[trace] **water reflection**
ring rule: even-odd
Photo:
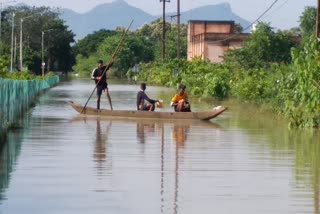
[[[13,170],[20,153],[21,149],[21,144],[22,134],[23,133],[18,130],[14,130],[12,131],[8,131],[6,139],[5,137],[1,143],[0,141],[0,204],[6,197],[4,193],[5,191],[9,186],[10,181],[11,177],[11,174]]]
[[[121,143],[117,140],[113,142],[112,134],[117,135],[120,131],[119,127],[122,127],[122,135],[126,134],[130,135],[132,127],[135,127],[136,140],[136,147],[151,152],[145,148],[153,144],[158,151],[160,163],[160,213],[179,213],[179,197],[180,183],[179,176],[181,172],[180,167],[181,159],[180,154],[187,142],[189,132],[192,128],[204,130],[208,130],[211,132],[220,129],[217,125],[210,123],[206,123],[190,121],[184,122],[177,122],[161,120],[135,120],[113,119],[107,119],[91,117],[80,117],[76,117],[73,121],[85,121],[83,122],[91,127],[87,129],[95,129],[94,148],[94,155],[93,161],[96,163],[99,170],[99,177],[105,171],[109,171],[110,174],[115,173],[114,170],[115,170],[111,164],[111,158],[116,155],[111,151],[112,154],[108,155],[108,146],[114,142]],[[130,169],[134,163],[126,163]],[[142,155],[150,156],[150,153],[144,152]],[[134,146],[134,142],[130,137],[131,145]],[[146,165],[151,164],[146,161]],[[157,141],[162,144],[156,144]],[[109,168],[105,166],[109,164]]]
[[[185,142],[187,138],[187,133],[189,130],[189,128],[190,126],[186,124],[173,124],[172,132],[172,140],[174,144],[178,147],[183,147]]]
[[[144,144],[145,142],[145,137],[146,133],[150,134],[155,132],[155,122],[149,121],[150,122],[146,121],[143,122],[141,121],[136,123],[137,138],[139,142],[139,143]]]
[[[51,213],[86,213],[88,209],[93,213],[171,213],[180,214],[199,213],[203,214],[216,213],[222,214],[229,213],[294,213],[319,214],[320,158],[320,136],[318,131],[296,130],[288,130],[286,124],[269,115],[263,115],[253,108],[239,105],[228,105],[231,109],[209,123],[154,120],[122,120],[93,117],[82,118],[64,103],[70,99],[84,103],[91,90],[87,82],[73,82],[48,90],[48,94],[42,96],[33,113],[31,124],[15,138],[10,136],[0,151],[0,212],[13,214],[20,213],[47,213],[49,208]],[[135,86],[115,85],[111,89],[111,96],[115,98],[116,109],[127,108],[132,102],[128,97],[135,98]],[[154,88],[152,92],[158,98],[159,89]],[[198,109],[205,108],[199,104]]]
[[[266,138],[268,153],[269,151],[272,157],[278,160],[274,167],[278,165],[283,166],[282,164],[288,159],[292,158],[293,164],[293,181],[291,184],[295,190],[296,203],[300,205],[304,203],[309,203],[308,198],[305,194],[308,188],[312,193],[313,214],[320,214],[320,135],[320,131],[315,129],[289,129],[287,126],[287,122],[280,119],[274,114],[266,112],[262,115],[258,108],[248,105],[244,105],[238,108],[234,111],[235,115],[225,122],[230,124],[230,127],[240,127],[247,132],[249,136],[256,140],[252,141],[257,145],[257,137],[262,138],[262,137]],[[258,144],[261,151],[266,150],[267,149]],[[247,109],[252,109],[251,111],[247,111]]]
[[[100,118],[97,118],[96,123],[96,136],[94,144],[94,160],[97,164],[97,166],[96,167],[99,173],[99,174],[103,174],[106,168],[107,156],[107,152],[108,136],[112,125],[112,121],[108,121],[105,129],[102,130],[101,127],[101,122]]]
[[[300,189],[301,183],[306,183],[313,192],[313,198],[314,214],[320,214],[319,202],[320,203],[319,199],[320,183],[320,135],[318,131],[312,130],[294,130],[290,131],[290,135],[288,139],[290,141],[290,145],[294,147],[296,151],[295,155],[296,165],[295,169],[296,187]],[[311,176],[307,176],[308,173]]]
[[[178,201],[179,195],[179,161],[180,163],[179,156],[179,150],[182,149],[187,139],[187,135],[191,124],[183,123],[174,123],[170,125],[171,131],[171,140],[174,146],[175,144],[174,153],[174,167],[173,171],[174,179],[172,209],[172,213],[177,214],[179,205]],[[161,170],[160,174],[161,178],[160,192],[161,198],[161,208],[160,206],[161,213],[167,213],[170,208],[166,208],[165,205],[166,200],[165,197],[166,196],[165,191],[165,184],[166,179],[170,179],[171,178],[166,178],[166,174],[168,177],[168,172],[165,171],[166,167],[165,164],[169,164],[169,161],[165,160],[166,155],[164,154],[168,151],[165,151],[164,126],[160,126],[161,128],[161,151],[160,155],[161,165]]]

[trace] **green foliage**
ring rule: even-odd
[[[267,24],[259,23],[255,32],[251,34],[249,38],[244,42],[243,46],[239,49],[232,50],[227,53],[225,57],[225,63],[232,64],[246,69],[255,68],[259,69],[262,68],[268,68],[274,63],[290,63],[291,59],[290,53],[290,49],[295,45],[289,38],[289,36],[280,31],[276,33],[273,32],[271,27]]]
[[[7,79],[20,80],[31,80],[36,79],[36,77],[32,75],[31,75],[26,71],[23,71],[19,72],[15,72],[7,73],[6,77]]]
[[[171,25],[167,25],[168,30],[166,32],[166,58],[170,59],[178,57],[177,56],[177,33],[178,29],[177,28],[177,24],[169,24]],[[187,56],[187,25],[183,24],[181,24],[180,27],[180,58],[186,58]],[[159,61],[160,59],[160,55],[158,57]]]
[[[234,32],[237,33],[242,33],[243,32],[243,28],[240,23],[236,23],[234,27]]]
[[[150,24],[146,24],[135,31],[128,34],[125,39],[116,57],[115,62],[111,70],[115,76],[121,77],[125,76],[125,73],[136,64],[147,63],[154,61],[159,61],[161,57],[162,23],[162,19],[158,19]],[[102,30],[89,35],[80,41],[73,47],[73,51],[76,55],[76,65],[73,67],[74,71],[87,75],[89,70],[88,65],[92,66],[92,58],[95,57],[95,61],[100,58],[107,62],[118,45],[124,30],[123,28],[118,28],[114,31],[110,31]],[[166,59],[173,59],[177,57],[177,25],[166,22]],[[187,25],[182,24],[180,28],[180,58],[186,59],[187,47]]]
[[[8,72],[8,68],[9,64],[8,62],[9,62],[6,58],[2,57],[0,57],[0,78],[5,78]]]
[[[54,74],[51,72],[47,73],[44,77],[35,75],[28,72],[29,71],[23,70],[23,71],[16,72],[18,71],[12,72],[0,72],[0,78],[6,79],[17,80],[36,80],[36,79],[40,80],[44,79],[49,76],[53,76]]]
[[[290,39],[288,33],[280,32],[274,33],[269,25],[261,23],[259,23],[256,30],[244,44],[242,48],[230,51],[226,56],[224,64],[228,65],[229,71],[231,76],[230,85],[230,96],[234,97],[241,100],[252,101],[259,103],[268,103],[274,105],[277,110],[282,109],[284,101],[286,98],[286,89],[281,87],[283,83],[289,81],[285,78],[292,72],[289,65],[291,61],[290,51],[294,44]]]
[[[168,63],[163,63],[156,61],[149,63],[143,64],[139,64],[139,67],[140,71],[137,76],[139,80],[158,85],[164,85],[168,87],[170,87],[174,86],[177,78],[177,76],[173,76],[173,72],[175,68],[176,70],[178,61],[177,60],[173,60]]]
[[[251,100],[258,101],[265,98],[265,91],[267,82],[266,81],[267,74],[264,69],[257,69],[251,68],[253,69],[244,70],[246,69],[241,69],[236,73],[239,74],[234,76],[232,82],[231,80],[232,88],[232,95],[238,98],[238,99],[247,100]]]
[[[190,94],[197,96],[204,97],[212,96],[221,99],[227,97],[229,90],[229,77],[230,79],[229,70],[225,66],[221,65],[217,65],[213,64],[208,61],[204,61],[198,58],[194,58],[192,61],[188,61],[185,59],[178,59],[170,60],[164,63],[157,62],[146,64],[140,66],[140,72],[138,75],[138,80],[150,83],[162,85],[169,87],[175,88],[177,84],[182,83],[188,86]]]
[[[309,6],[311,7],[306,7],[302,15],[301,17],[300,15],[300,27],[302,31],[303,36],[307,37],[312,34],[315,33],[316,21],[316,9],[317,8]]]
[[[122,44],[119,51],[116,56],[114,65],[112,66],[111,71],[113,71],[114,75],[121,77],[125,75],[126,71],[131,68],[136,64],[149,62],[154,59],[152,49],[152,44],[148,41],[141,37],[137,37],[133,34],[129,33]],[[96,63],[98,59],[103,59],[106,65],[110,60],[112,55],[118,46],[122,37],[123,31],[114,35],[108,37],[103,40],[99,45],[95,53],[92,54],[88,57],[79,54],[76,58],[77,65],[73,66],[73,70],[80,73],[82,75],[89,75]]]
[[[99,46],[105,39],[107,37],[108,37],[112,36],[116,34],[116,31],[102,29],[100,30],[88,35],[83,39],[78,41],[72,48],[73,52],[75,56],[80,55],[84,56],[85,57],[89,57],[90,55],[95,53]]]
[[[292,85],[289,85],[291,93],[288,94],[288,98],[285,103],[284,113],[291,119],[291,123],[296,126],[310,127],[319,126],[320,124],[320,45],[314,36],[310,36],[308,41],[302,50],[294,49],[292,52],[293,62],[293,66],[294,72],[291,77]]]
[[[71,43],[74,42],[74,35],[59,17],[60,13],[57,9],[52,9],[48,7],[34,7],[20,6],[18,7],[9,7],[2,12],[2,46],[1,53],[9,59],[10,58],[11,40],[11,33],[12,13],[13,11],[15,14],[14,20],[19,23],[20,23],[23,18],[23,32],[22,36],[23,56],[23,65],[36,74],[42,74],[41,68],[42,56],[42,46],[43,48],[43,57],[46,64],[45,72],[50,70],[67,71],[71,69],[71,65],[75,62],[71,50]],[[21,26],[20,24],[15,26],[15,35],[20,35]],[[16,69],[21,69],[19,65],[19,60],[12,66]],[[43,37],[43,44],[42,41],[42,32],[44,32]]]
[[[320,123],[320,45],[313,35],[305,44],[303,49],[294,48],[292,51],[292,64],[287,65],[283,64],[272,64],[268,69],[262,68],[254,68],[248,69],[241,67],[237,68],[233,67],[229,67],[232,74],[230,84],[231,92],[230,96],[243,100],[253,101],[257,103],[269,104],[274,109],[282,114],[289,119],[292,126],[307,127],[319,127]]]
[[[267,25],[259,25],[257,31],[250,36],[241,49],[230,51],[226,56],[224,63],[228,65],[231,73],[230,88],[230,96],[245,100],[271,105],[273,109],[279,112],[288,118],[292,126],[307,127],[320,127],[320,44],[315,38],[314,34],[315,24],[315,9],[312,7],[307,7],[300,19],[301,22],[300,27],[303,33],[304,41],[300,47],[294,47],[288,36],[300,31],[295,28],[294,32],[281,32],[273,33],[271,28]]]
[[[272,64],[269,69],[255,68],[248,69],[240,68],[232,68],[233,74],[231,78],[230,84],[231,92],[231,96],[236,98],[240,100],[251,101],[258,103],[267,103],[271,102],[277,105],[282,102],[276,101],[279,90],[279,83],[282,82],[282,78],[284,74],[282,72],[289,66],[276,64]]]
[[[72,70],[80,75],[81,77],[90,78],[92,71],[96,66],[97,68],[97,62],[99,59],[99,57],[94,55],[92,55],[88,58],[81,56],[83,55],[78,55],[76,58],[76,62],[78,62],[72,68]]]

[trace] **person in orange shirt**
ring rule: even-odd
[[[189,94],[185,93],[186,86],[185,86],[181,84],[179,87],[179,90],[177,94],[175,94],[171,101],[171,106],[173,106],[176,113],[177,112],[191,112],[191,109],[190,104],[188,100],[188,95]]]

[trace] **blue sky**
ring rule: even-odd
[[[316,0],[278,0],[272,9],[265,15],[261,21],[268,22],[277,29],[288,29],[292,27],[296,27],[299,25],[298,20],[303,11],[306,6],[316,6]],[[189,10],[196,7],[208,5],[213,5],[223,3],[229,3],[234,13],[251,22],[260,16],[275,0],[180,0],[181,7],[181,11]],[[45,6],[66,8],[74,10],[76,12],[83,13],[88,11],[100,4],[109,3],[116,0],[39,0],[17,0],[17,4],[22,2],[32,6]],[[158,0],[124,0],[129,4],[145,11],[153,15],[157,15],[162,14],[162,3]],[[176,11],[177,0],[171,0],[166,7],[168,12]]]

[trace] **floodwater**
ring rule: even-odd
[[[7,142],[1,144],[0,163],[0,213],[9,214],[80,214],[84,213],[97,214],[103,213],[128,214],[156,213],[181,214],[220,214],[239,213],[250,214],[319,213],[320,155],[320,137],[317,131],[307,130],[301,131],[288,129],[287,123],[252,106],[226,102],[221,104],[228,106],[228,110],[218,117],[208,122],[194,121],[171,121],[144,119],[139,120],[111,119],[79,116],[66,102],[70,100],[82,104],[86,103],[94,87],[92,82],[81,80],[64,81],[42,95],[36,105],[26,117],[24,127],[9,133]],[[139,87],[133,84],[110,83],[109,88],[115,109],[135,109],[135,97]],[[157,111],[172,110],[167,106],[174,91],[159,87],[147,87],[147,93],[150,97],[164,100],[166,107]],[[205,110],[221,103],[206,100],[192,99],[193,111]],[[96,97],[94,94],[87,105],[95,106]],[[104,96],[101,107],[110,108]]]

